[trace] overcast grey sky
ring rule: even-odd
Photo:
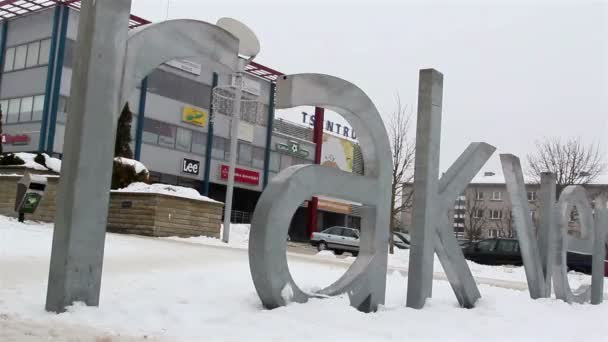
[[[214,1],[186,0],[170,0],[169,18],[194,18],[214,23],[221,17],[228,16],[241,20],[253,29],[260,38],[262,49],[256,61],[286,73],[316,72],[331,74],[353,82],[367,92],[383,115],[387,117],[394,107],[396,93],[415,110],[417,98],[418,69],[432,67],[444,73],[444,96],[441,153],[441,164],[444,169],[473,141],[485,141],[498,147],[499,152],[515,153],[523,158],[533,147],[535,140],[545,136],[581,136],[588,142],[600,142],[606,152],[608,145],[608,7],[604,1],[399,1],[311,0],[269,1],[220,0]],[[133,13],[154,21],[166,19],[167,0],[134,0]],[[500,171],[497,153],[484,170]]]

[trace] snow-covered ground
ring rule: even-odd
[[[390,258],[391,270],[388,275],[386,304],[378,313],[364,314],[349,307],[347,296],[312,301],[305,304],[295,304],[269,311],[262,308],[250,278],[246,249],[210,245],[218,241],[161,239],[112,234],[107,235],[100,307],[87,307],[77,303],[65,313],[57,315],[44,311],[52,230],[51,224],[20,223],[0,216],[0,341],[290,341],[324,340],[329,341],[569,341],[575,340],[606,341],[606,335],[602,325],[608,313],[608,305],[569,305],[553,299],[531,300],[527,292],[480,284],[482,298],[474,309],[460,309],[449,285],[443,280],[434,281],[433,296],[422,311],[405,308],[407,285],[407,253],[399,252]],[[301,287],[306,290],[313,290],[338,278],[345,270],[351,258],[338,259],[330,255],[306,256],[289,253],[290,269]],[[478,276],[521,282],[525,277],[521,268],[487,267],[472,264],[473,273]],[[572,275],[574,281],[589,281],[588,277]],[[238,229],[233,229],[232,237],[239,236]]]

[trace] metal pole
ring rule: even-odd
[[[263,185],[264,189],[268,183],[270,170],[269,169],[271,149],[273,127],[275,107],[276,83],[272,82],[270,88],[270,93],[268,109],[268,115],[267,130],[265,151],[264,162]]]
[[[240,61],[239,71],[232,77],[236,77],[236,87],[230,133],[230,154],[228,175],[224,213],[224,217],[222,238],[222,242],[229,243],[230,227],[230,222],[232,207],[232,201],[234,185],[235,172],[237,155],[238,139],[238,132],[240,121],[241,109],[242,87],[243,77],[242,72],[246,63],[245,59]]]
[[[324,108],[315,107],[315,121],[313,131],[313,141],[315,144],[315,149],[314,164],[321,164],[322,148],[323,138],[324,116]],[[307,234],[310,239],[313,233],[319,230],[317,224],[318,197],[314,196],[309,202],[308,209],[308,229]]]
[[[209,116],[207,138],[205,156],[205,163],[203,185],[203,190],[202,195],[209,197],[210,177],[210,170],[213,140],[214,130],[214,110],[213,101],[211,101]],[[217,86],[218,82],[218,75],[215,71],[213,74],[211,92],[211,97],[213,100],[213,89]]]

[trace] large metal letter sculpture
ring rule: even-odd
[[[115,117],[119,111],[119,91],[127,39],[127,32],[131,0],[95,1],[82,1],[78,33],[77,56],[72,77],[70,114],[67,121],[64,148],[64,155],[58,192],[57,207],[47,295],[46,310],[60,312],[75,301],[82,301],[88,305],[98,305],[107,217],[113,154],[117,122]]]
[[[72,84],[72,103],[66,129],[62,174],[58,194],[58,213],[54,233],[46,308],[50,311],[61,312],[75,301],[82,301],[89,305],[98,305],[109,197],[112,159],[118,114],[137,83],[159,65],[167,61],[178,58],[197,57],[228,72],[233,72],[237,69],[239,39],[223,29],[204,22],[192,20],[175,20],[146,26],[130,32],[127,40],[127,31],[131,0],[116,0],[112,1],[83,1],[79,27],[78,51],[80,56],[74,69]]]
[[[600,201],[595,210],[595,219],[584,188],[580,186],[567,186],[562,192],[558,202],[555,206],[554,217],[556,224],[553,232],[556,251],[554,255],[553,274],[553,281],[556,298],[569,302],[584,303],[590,300],[592,304],[600,304],[603,300],[604,264],[606,230],[608,226],[608,215],[605,202]],[[569,285],[567,274],[567,252],[571,248],[574,252],[593,253],[592,262],[592,281],[591,288],[584,285],[573,293]],[[582,240],[576,239],[568,234],[568,226],[571,212],[575,205],[579,216],[579,220],[581,228],[581,236]]]
[[[357,131],[365,165],[365,177],[331,168],[314,165],[295,165],[284,170],[270,182],[258,201],[253,217],[249,243],[250,270],[256,290],[266,308],[274,308],[285,305],[290,301],[303,302],[314,296],[330,296],[348,292],[352,306],[363,312],[375,311],[379,305],[384,303],[386,278],[388,241],[389,235],[391,155],[387,134],[381,118],[373,103],[363,91],[351,83],[335,77],[319,74],[300,74],[281,77],[277,82],[277,108],[287,108],[304,105],[328,108],[342,115]],[[303,201],[315,195],[331,196],[365,204],[362,218],[359,256],[342,277],[333,284],[317,293],[305,293],[294,282],[287,264],[285,239],[293,215]]]
[[[185,19],[178,19],[147,25],[131,31],[128,40],[124,74],[121,93],[121,103],[125,104],[130,94],[141,81],[156,68],[163,63],[175,59],[182,59],[193,57],[203,61],[204,65],[214,65],[218,67],[218,71],[232,73],[236,71],[238,66],[238,58],[239,40],[231,34],[218,26],[201,21]]]
[[[435,250],[461,307],[471,308],[481,296],[448,220],[448,210],[453,206],[456,199],[465,189],[468,184],[494,152],[496,148],[485,143],[472,143],[438,181],[439,169],[439,154],[441,123],[441,112],[443,76],[434,69],[420,70],[415,167],[412,244],[410,254],[407,301],[407,307],[423,308],[426,298],[431,297],[432,291],[433,263]]]
[[[556,190],[555,174],[544,172],[541,176],[541,220],[537,239],[534,238],[534,229],[527,201],[527,197],[523,175],[519,158],[509,154],[501,154],[501,161],[512,208],[515,226],[520,244],[530,295],[533,299],[550,297],[552,280],[556,297],[570,303],[574,302],[581,303],[589,301],[593,304],[600,304],[603,299],[604,263],[606,231],[608,227],[608,211],[604,197],[597,200],[594,216],[584,188],[580,186],[569,186],[564,189],[556,205]],[[593,254],[591,287],[583,286],[573,293],[569,285],[567,275],[567,253],[568,249],[588,254]],[[568,235],[568,224],[573,206],[578,210],[581,227],[582,239],[576,239]]]
[[[549,205],[544,205],[541,209],[541,230],[538,236],[539,244],[534,236],[534,232],[521,165],[518,157],[508,154],[501,154],[500,157],[508,193],[511,201],[514,224],[520,244],[520,249],[524,265],[530,295],[533,299],[550,297],[550,288],[551,268],[548,257],[552,249],[549,226],[552,218],[553,206],[555,199],[555,179],[550,175],[544,175],[541,184],[542,201],[549,201]],[[544,256],[541,263],[541,251]]]

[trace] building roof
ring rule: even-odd
[[[485,184],[505,184],[504,174],[500,173],[497,173],[485,171],[480,171],[469,184],[475,185],[476,184],[480,185]],[[608,174],[604,174],[599,176],[592,182],[588,185],[608,185]],[[524,174],[524,179],[527,184],[537,184],[538,182]]]
[[[76,10],[81,10],[81,0],[0,0],[0,21],[11,19],[26,15],[35,12],[50,8],[59,4],[66,5]],[[246,72],[250,74],[272,82],[278,77],[284,74],[272,68],[253,62],[246,67]],[[135,15],[131,13],[130,18],[129,28],[134,28],[151,23],[150,21]]]

